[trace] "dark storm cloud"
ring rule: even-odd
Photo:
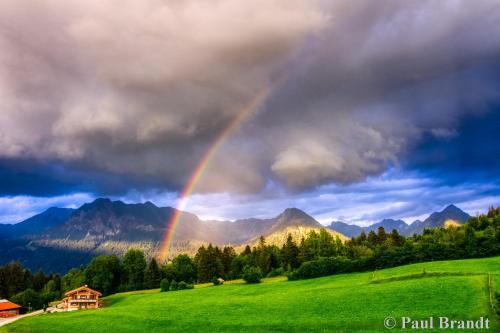
[[[411,153],[411,149],[429,132],[440,138],[452,134],[466,115],[493,112],[489,106],[499,101],[500,33],[500,6],[492,1],[469,2],[463,1],[358,1],[354,2],[336,2],[331,8],[333,23],[287,66],[300,70],[292,72],[286,85],[270,100],[262,122],[270,134],[269,144],[274,146],[275,153],[270,167],[284,183],[300,189],[333,181],[343,183],[363,180],[368,175],[378,174],[387,169],[388,165],[397,165]],[[275,132],[286,133],[276,137]]]
[[[212,162],[197,191],[259,192],[271,179],[289,189],[302,191],[330,182],[349,184],[383,172],[403,159],[428,133],[443,140],[455,133],[465,115],[488,112],[488,105],[499,100],[497,69],[500,57],[500,9],[497,1],[277,1],[149,1],[126,1],[119,6],[107,1],[62,2],[54,1],[1,1],[0,6],[0,168],[12,181],[1,189],[3,193],[56,193],[64,188],[101,193],[125,192],[131,189],[151,188],[180,189],[210,144],[236,115],[266,86],[272,86],[268,98],[234,137],[225,143]],[[11,163],[23,164],[17,179]],[[275,75],[283,78],[279,85],[271,85]],[[30,168],[22,161],[39,160]]]
[[[490,111],[485,114],[467,116],[453,132],[445,133],[445,137],[437,137],[431,133],[427,134],[416,147],[412,150],[404,164],[405,169],[418,170],[449,184],[457,184],[465,181],[490,182],[496,182],[500,175],[500,105],[490,105]]]
[[[154,179],[157,186],[178,188],[183,185],[208,146],[239,110],[248,104],[256,93],[269,83],[268,77],[274,65],[295,51],[306,36],[319,30],[328,21],[315,2],[291,1],[171,1],[150,0],[141,2],[125,1],[118,6],[110,1],[61,2],[55,1],[3,1],[0,5],[0,92],[0,156],[6,160],[38,159],[54,161],[91,172],[126,175],[140,179]],[[240,160],[238,167],[221,157],[218,169],[235,180],[245,179],[243,190],[256,190],[262,185],[261,168],[245,151],[232,149],[233,156]]]
[[[76,190],[81,190],[82,185],[81,181],[76,181],[77,177],[69,177],[68,181],[64,181],[64,172],[50,164],[41,164],[31,160],[22,161],[18,160],[8,160],[2,159],[0,162],[0,179],[2,180],[0,190],[0,196],[9,195],[19,195],[28,193],[37,196],[48,196],[66,193]]]
[[[29,194],[34,196],[43,197],[62,195],[69,193],[94,193],[98,195],[116,195],[124,193],[128,191],[132,188],[139,190],[154,189],[158,187],[156,180],[152,177],[131,177],[130,175],[116,174],[112,174],[105,172],[99,172],[77,166],[73,166],[54,161],[43,161],[31,159],[17,160],[0,159],[0,196],[5,196]],[[175,185],[163,183],[163,186],[172,187]]]

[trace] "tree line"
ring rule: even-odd
[[[344,242],[323,229],[318,232],[312,231],[297,244],[289,235],[283,247],[265,244],[265,238],[261,237],[258,245],[252,248],[248,246],[237,256],[231,248],[220,249],[211,245],[207,247],[201,247],[195,257],[199,281],[204,282],[209,281],[216,276],[232,279],[244,277],[245,267],[253,267],[260,271],[262,276],[287,275],[289,279],[309,278],[346,272],[356,272],[386,268],[413,263],[428,261],[473,258],[500,255],[500,207],[489,209],[487,214],[470,218],[466,224],[456,227],[425,229],[423,234],[404,237],[395,230],[388,232],[382,227],[368,233],[363,232],[358,236]]]
[[[288,279],[299,279],[310,278],[340,273],[357,272],[380,269],[414,263],[441,260],[449,260],[495,256],[500,254],[500,207],[490,208],[487,214],[469,218],[466,224],[456,227],[425,229],[422,235],[415,235],[408,237],[403,237],[395,230],[387,234],[383,228],[378,228],[377,232],[371,231],[367,234],[362,232],[358,237],[354,237],[345,243],[341,254],[334,256],[316,256],[307,261],[303,262],[299,268],[288,275]]]
[[[211,244],[200,247],[194,257],[184,254],[178,254],[171,262],[159,264],[155,258],[147,259],[143,252],[137,249],[129,249],[122,260],[114,255],[104,255],[93,258],[87,266],[72,269],[62,277],[56,274],[45,275],[42,271],[34,274],[19,263],[15,262],[0,267],[0,298],[7,298],[25,307],[41,308],[54,300],[60,299],[65,292],[85,284],[107,295],[124,291],[159,288],[165,291],[191,288],[194,283],[215,282],[223,280],[244,278],[249,283],[259,282],[262,277],[269,276],[287,275],[289,279],[301,279],[348,272],[372,270],[419,262],[492,256],[500,254],[500,207],[489,209],[487,214],[470,218],[465,225],[456,227],[427,229],[420,235],[404,237],[395,230],[387,232],[381,227],[375,232],[363,233],[344,242],[323,229],[318,232],[313,231],[296,243],[290,234],[282,247],[267,243],[263,236],[253,248],[247,245],[239,255],[232,246],[217,247]]]

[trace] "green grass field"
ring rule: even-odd
[[[493,258],[425,263],[405,266],[373,272],[348,274],[291,282],[282,277],[267,279],[259,285],[247,285],[238,280],[219,286],[199,285],[193,290],[162,293],[155,290],[117,294],[106,298],[109,306],[96,310],[85,310],[68,313],[47,314],[23,319],[1,328],[0,332],[33,333],[101,332],[108,333],[149,332],[370,332],[387,332],[383,325],[384,317],[393,316],[399,320],[403,315],[416,319],[445,316],[455,319],[477,319],[483,315],[492,321],[491,333],[500,331],[500,325],[489,305],[488,273],[492,274],[494,290],[500,292],[500,257]],[[467,332],[467,330],[449,330],[445,332]],[[424,267],[427,274],[421,277]],[[468,330],[476,333],[480,330]]]

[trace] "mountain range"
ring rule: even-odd
[[[158,207],[151,202],[132,204],[106,199],[98,199],[77,209],[53,208],[17,224],[11,225],[0,225],[1,252],[0,264],[13,260],[19,260],[28,268],[62,272],[70,268],[85,264],[91,257],[101,254],[112,254],[123,255],[130,247],[141,248],[149,257],[157,254],[169,222],[177,209],[169,207]],[[274,218],[266,219],[245,219],[234,221],[203,221],[193,214],[183,211],[180,222],[176,228],[171,255],[181,252],[193,253],[203,244],[211,243],[221,245],[231,245],[237,247],[256,244],[260,236],[265,236],[268,242],[280,245],[285,242],[287,235],[291,234],[297,241],[312,230],[318,230],[325,227],[306,213],[296,208],[289,208]],[[345,236],[333,230],[324,229],[345,241]]]
[[[141,248],[149,257],[157,254],[169,222],[177,209],[170,207],[158,207],[151,202],[132,204],[106,199],[97,199],[76,209],[60,208],[51,208],[22,222],[11,225],[0,225],[0,265],[15,259],[21,261],[23,265],[34,270],[54,271],[64,273],[70,268],[86,264],[92,257],[102,254],[112,254],[123,255],[130,247]],[[279,245],[284,244],[289,233],[297,242],[312,230],[319,230],[325,227],[308,214],[296,208],[288,208],[276,217],[268,219],[251,218],[232,221],[203,221],[193,214],[186,212],[182,213],[180,222],[176,228],[175,237],[172,245],[171,256],[181,252],[193,253],[203,244],[231,245],[239,249],[246,245],[253,245],[257,243],[260,236],[265,236],[268,243]],[[387,230],[397,229],[402,234],[421,233],[424,228],[444,226],[446,221],[452,220],[459,224],[464,223],[469,216],[455,206],[448,206],[444,211],[432,214],[423,222],[417,221],[408,226],[404,221],[387,219],[366,228],[335,221],[326,230],[343,241],[364,231],[375,230],[381,225]]]
[[[0,224],[0,238],[5,237],[13,238],[18,237],[24,237],[30,235],[35,235],[44,232],[49,229],[63,223],[75,210],[70,208],[58,208],[54,207],[16,224]]]
[[[465,223],[470,217],[469,215],[454,205],[449,205],[440,212],[433,213],[423,221],[417,220],[410,224],[408,224],[402,220],[386,219],[366,227],[361,227],[356,225],[343,222],[334,221],[327,227],[329,228],[343,234],[348,237],[354,237],[359,235],[363,231],[366,233],[372,231],[376,232],[379,227],[383,227],[386,231],[390,232],[394,229],[403,235],[410,236],[414,234],[421,234],[424,229],[429,229],[439,227],[446,227],[452,225],[460,225]]]

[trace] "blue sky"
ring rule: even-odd
[[[208,219],[236,219],[246,217],[273,217],[288,207],[299,207],[325,224],[336,219],[365,225],[383,218],[421,219],[451,203],[474,215],[500,203],[500,8],[496,1],[330,1],[221,1],[217,7],[196,0],[173,4],[152,0],[120,8],[98,0],[68,6],[39,0],[29,5],[14,1],[2,2],[0,10],[0,41],[0,117],[0,223],[15,223],[53,206],[75,207],[101,196],[132,202],[151,201],[159,205],[175,205],[180,193],[208,149],[234,118],[264,90],[266,96],[216,152],[185,209]]]

